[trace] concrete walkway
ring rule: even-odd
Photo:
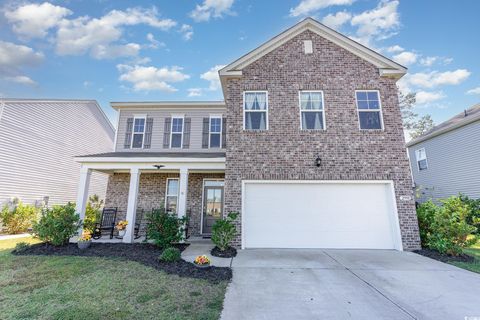
[[[189,262],[193,262],[196,257],[200,255],[206,255],[210,258],[212,266],[225,267],[231,267],[232,262],[232,258],[220,258],[212,256],[210,252],[214,246],[210,239],[195,239],[189,241],[190,245],[182,252],[181,257],[185,260]]]
[[[260,249],[239,251],[238,256],[231,261],[233,272],[233,279],[227,290],[221,319],[370,319],[465,319],[465,317],[480,317],[480,275],[429,259],[413,253],[383,250],[297,250],[281,249],[275,250]]]

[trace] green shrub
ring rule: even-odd
[[[152,239],[156,245],[162,248],[166,248],[170,247],[173,243],[177,243],[184,239],[184,226],[188,220],[185,218],[179,218],[174,214],[172,214],[165,212],[164,208],[161,208],[153,211],[147,215],[147,233],[148,239]]]
[[[25,242],[20,242],[16,244],[14,251],[17,252],[22,252],[26,250],[30,247],[30,244],[29,244]]]
[[[469,208],[469,212],[466,219],[467,223],[476,227],[477,228],[476,233],[476,234],[480,233],[480,199],[472,199],[465,195],[460,194],[459,197],[463,203],[467,204]]]
[[[238,216],[238,212],[230,212],[227,217],[221,220],[217,220],[212,227],[212,241],[221,251],[225,251],[229,247],[231,242],[234,238],[236,234],[236,228],[233,223]]]
[[[98,195],[93,195],[89,197],[89,200],[86,206],[85,213],[85,218],[83,222],[83,225],[84,229],[92,231],[94,230],[96,222],[100,221],[101,215],[101,209],[104,205],[104,201],[100,199]]]
[[[76,213],[74,204],[68,203],[67,205],[61,206],[54,206],[53,208],[44,210],[38,223],[35,223],[33,227],[34,235],[41,240],[56,246],[68,244],[70,238],[76,234],[81,225],[79,215]]]
[[[174,262],[180,260],[181,256],[181,253],[179,249],[172,247],[168,247],[170,248],[166,248],[159,257],[159,260],[165,262]]]
[[[427,247],[429,237],[433,232],[432,227],[433,229],[433,223],[435,216],[437,212],[440,208],[430,200],[419,205],[417,209],[417,214],[419,226],[421,241],[422,247]]]
[[[3,226],[9,234],[17,234],[27,232],[29,228],[31,228],[33,223],[37,219],[39,210],[32,205],[25,205],[20,201],[13,206],[5,205],[0,213],[0,218],[2,222]]]
[[[472,233],[476,231],[475,227],[467,223],[466,219],[470,209],[468,205],[463,202],[459,197],[452,197],[441,201],[442,205],[439,209],[435,211],[434,217],[431,226],[430,225],[431,231],[427,240],[427,246],[440,252],[453,255],[457,255],[463,252],[463,249],[475,243],[477,239],[469,237]]]

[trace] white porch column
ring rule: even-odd
[[[76,206],[76,210],[79,215],[82,222],[83,222],[85,218],[86,206],[88,198],[88,194],[91,175],[92,170],[87,167],[82,166],[81,168],[78,187],[77,196]],[[80,235],[83,229],[80,227],[79,233]]]
[[[134,230],[135,224],[137,203],[139,184],[140,173],[138,168],[130,168],[130,180],[129,189],[127,210],[126,217],[128,224],[126,228],[126,232],[123,238],[123,243],[133,243],[134,239]]]
[[[186,216],[187,199],[188,177],[188,169],[186,168],[181,168],[180,170],[179,189],[179,193],[177,209],[177,214],[179,218]]]

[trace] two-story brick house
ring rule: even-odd
[[[185,102],[111,103],[120,112],[115,152],[78,158],[83,165],[78,201],[80,213],[84,212],[84,206],[89,174],[94,170],[110,173],[106,204],[119,208],[130,222],[135,220],[137,208],[148,209],[164,205],[181,216],[190,214],[189,226],[193,235],[204,235],[210,232],[212,223],[230,211],[241,212],[237,223],[239,234],[235,243],[240,248],[368,248],[408,250],[419,248],[418,228],[397,94],[396,81],[407,72],[404,67],[311,19],[307,18],[219,71],[225,102]],[[132,241],[132,227],[123,241]]]

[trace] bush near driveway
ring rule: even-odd
[[[75,212],[75,204],[69,203],[67,205],[61,206],[55,206],[50,209],[44,209],[39,222],[34,224],[33,229],[34,236],[44,242],[57,246],[68,244],[70,238],[76,234],[81,225],[79,215]]]
[[[222,251],[227,250],[230,246],[230,244],[235,237],[236,233],[236,228],[233,222],[238,218],[238,212],[230,212],[226,218],[218,220],[215,223],[212,227],[212,236],[211,238],[213,243]]]
[[[461,197],[451,197],[441,201],[441,205],[437,205],[430,201],[421,204],[417,210],[417,213],[419,221],[420,233],[422,240],[422,245],[428,248],[436,250],[442,253],[456,256],[462,253],[464,249],[474,244],[477,240],[471,235],[476,232],[476,227],[468,224],[467,219],[471,211],[469,205],[462,201]]]
[[[476,234],[480,233],[480,199],[472,199],[465,195],[460,194],[459,196],[462,202],[469,206],[469,212],[466,219],[467,223],[476,227],[477,229]]]
[[[27,232],[29,228],[31,228],[33,223],[35,222],[38,217],[39,210],[32,205],[26,205],[20,201],[11,205],[5,205],[0,213],[0,219],[4,227],[9,234],[16,234],[23,233]]]

